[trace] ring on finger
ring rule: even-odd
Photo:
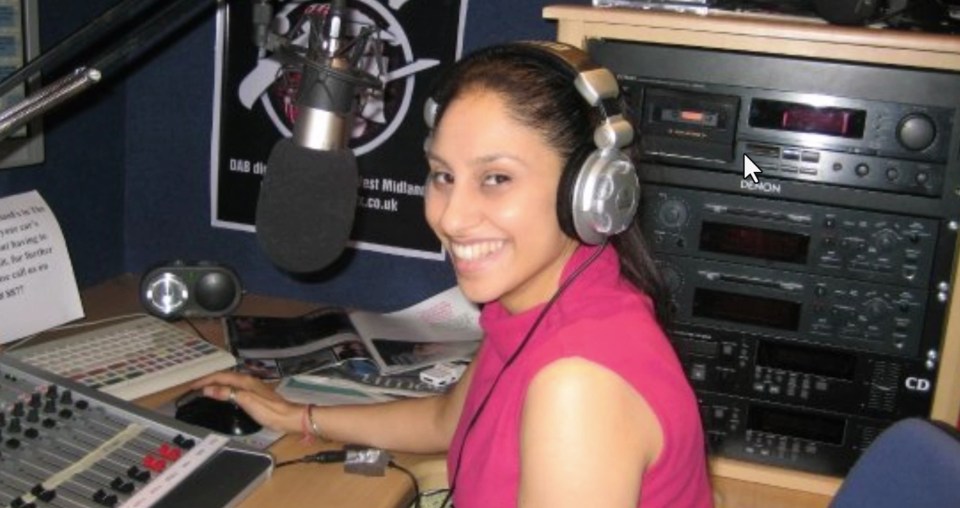
[[[237,392],[235,388],[231,387],[229,391],[228,398],[231,403],[235,403],[237,402],[236,397]]]

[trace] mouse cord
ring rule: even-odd
[[[452,498],[460,469],[467,438],[490,399],[505,371],[514,363],[533,335],[548,312],[570,285],[597,259],[607,246],[607,242],[605,238],[592,255],[580,264],[576,269],[562,284],[542,309],[517,348],[505,362],[496,376],[490,388],[469,421],[465,430],[458,453],[456,466],[450,483],[450,487],[440,507],[445,507]]]
[[[204,335],[190,318],[183,317],[183,319],[194,332],[196,335],[206,342],[212,345],[216,346],[213,341]]]

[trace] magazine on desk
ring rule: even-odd
[[[481,335],[476,308],[457,301],[457,295],[450,295],[448,291],[407,309],[388,314],[334,307],[326,307],[302,316],[294,317],[251,316],[237,315],[224,318],[225,334],[231,349],[243,367],[254,375],[265,378],[280,378],[335,367],[352,360],[366,360],[375,365],[380,376],[414,371],[445,361],[470,361],[478,346]]]
[[[391,375],[381,375],[371,366],[362,362],[351,361],[344,365],[284,378],[274,389],[287,400],[303,403],[313,403],[319,405],[366,404],[408,398],[418,398],[444,393],[450,387],[440,387],[421,381],[418,370]]]

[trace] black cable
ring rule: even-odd
[[[309,463],[320,463],[324,464],[335,463],[343,463],[346,459],[346,450],[331,450],[329,451],[323,451],[313,454],[306,455],[296,459],[293,459],[275,464],[275,468],[283,467],[296,464]]]
[[[274,467],[277,468],[283,467],[296,464],[305,463],[309,462],[308,460],[304,460],[304,458],[300,458],[298,459],[293,459],[281,462],[276,463]]]
[[[506,361],[494,379],[489,390],[473,415],[464,432],[457,458],[457,463],[450,483],[450,487],[440,507],[445,507],[452,498],[462,461],[462,457],[468,435],[478,420],[504,373],[516,360],[531,338],[548,312],[565,291],[599,256],[605,249],[607,245],[606,237],[591,256],[577,267],[575,271],[561,284],[557,291],[550,299],[543,308],[517,348]]]
[[[193,322],[191,319],[187,318],[182,318],[194,332],[198,336],[203,340],[212,345],[216,346],[213,341],[204,335]]]
[[[407,475],[411,480],[413,487],[415,496],[414,499],[414,506],[417,508],[421,508],[420,489],[418,481],[415,476],[411,471],[404,467],[391,460],[387,463],[388,467],[396,469],[401,471]]]
[[[306,455],[299,458],[276,463],[274,467],[277,468],[298,464],[311,463],[342,463],[346,461],[347,454],[347,450],[342,450],[324,451],[313,454]],[[407,475],[411,480],[414,492],[414,504],[416,508],[421,508],[421,501],[420,497],[421,493],[419,483],[415,475],[408,469],[398,464],[391,459],[387,464],[388,467],[399,470]]]

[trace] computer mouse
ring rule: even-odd
[[[228,401],[222,401],[199,395],[177,406],[175,418],[181,421],[209,429],[216,432],[229,435],[240,436],[256,433],[263,427],[258,423],[236,404]]]

